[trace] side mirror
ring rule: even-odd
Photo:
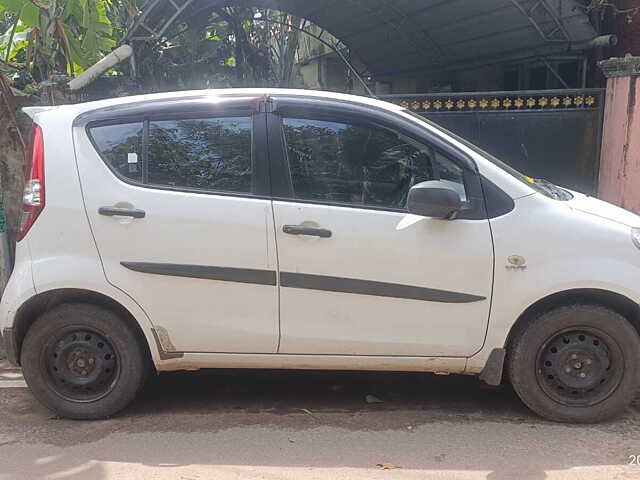
[[[407,204],[409,213],[426,217],[445,219],[451,218],[462,206],[462,202],[458,192],[444,182],[440,181],[427,181],[414,185],[409,191]]]

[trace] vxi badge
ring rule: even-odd
[[[525,258],[521,256],[517,255],[513,255],[508,257],[508,265],[506,265],[506,270],[519,270],[524,271],[527,267]]]

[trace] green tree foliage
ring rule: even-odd
[[[124,176],[135,181],[167,186],[200,189],[216,189],[225,191],[246,192],[251,191],[252,151],[252,121],[250,117],[230,117],[180,120],[151,121],[149,127],[146,174],[144,179],[141,165],[144,161],[142,123],[99,126],[92,129],[92,137],[102,155],[114,169]],[[137,154],[138,161],[131,163],[127,160],[131,154]]]
[[[140,75],[157,90],[184,88],[263,86],[293,86],[296,80],[294,67],[300,38],[304,33],[299,30],[309,23],[297,17],[276,10],[240,7],[225,7],[192,16],[186,15],[162,41],[141,55]]]
[[[149,182],[154,184],[203,189],[216,189],[225,191],[248,192],[251,188],[251,120],[248,116],[222,119],[182,120],[151,122],[149,132]]]
[[[304,29],[310,25],[307,21],[273,9],[238,7],[189,8],[165,35],[156,42],[137,43],[138,77],[143,89],[149,91],[236,86],[293,86],[296,82],[295,66]],[[75,76],[110,52],[125,35],[127,26],[138,12],[143,0],[0,0],[0,73],[10,74],[16,87],[27,90],[49,85],[56,75]],[[129,65],[125,62],[109,73],[129,74]]]
[[[32,81],[37,83],[49,80],[51,75],[58,74],[75,75],[101,58],[115,47],[117,41],[123,30],[120,22],[124,23],[137,12],[134,0],[0,0],[0,15],[3,20],[0,24],[0,57],[3,61],[4,70],[27,71]]]

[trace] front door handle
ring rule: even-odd
[[[283,225],[283,232],[290,235],[309,236],[324,238],[331,238],[332,234],[331,230],[320,228],[310,227],[303,225]]]
[[[145,218],[146,214],[144,210],[130,208],[110,207],[101,207],[97,210],[99,214],[105,216],[118,216],[136,218],[136,219]]]

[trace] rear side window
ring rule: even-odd
[[[91,133],[94,143],[100,153],[106,162],[118,173],[122,176],[138,182],[142,182],[142,170],[141,165],[143,149],[142,150],[143,138],[143,122],[131,123],[112,125],[108,125],[92,128]]]
[[[236,193],[250,193],[252,189],[252,117],[226,117],[219,118],[185,119],[150,121],[132,124],[91,126],[90,134],[101,156],[122,177],[151,186]]]
[[[149,125],[148,170],[148,184],[159,185],[246,193],[251,191],[251,118],[239,117],[237,118],[220,118],[185,120],[153,121]]]

